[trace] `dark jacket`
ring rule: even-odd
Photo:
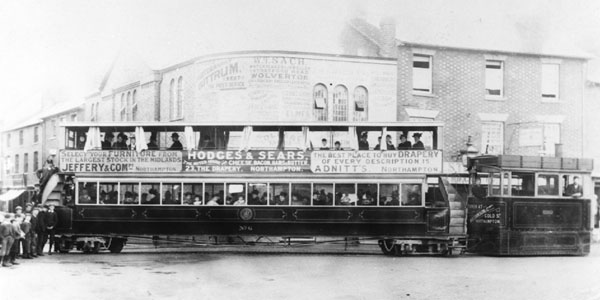
[[[12,236],[12,225],[10,224],[3,223],[1,224],[0,225],[0,240],[1,240],[9,236]]]
[[[404,142],[399,144],[398,147],[399,150],[406,149],[411,149],[412,145],[410,141],[406,141]]]
[[[38,221],[38,217],[36,217],[32,216],[30,221],[31,225],[31,229],[33,232],[37,232]],[[39,217],[39,214],[38,215]]]
[[[46,212],[42,211],[40,211],[37,217],[37,224],[34,230],[37,233],[44,233],[46,230],[46,219],[45,221],[46,216]]]
[[[101,142],[102,151],[103,150],[110,150],[112,149],[112,145],[110,141],[105,141],[107,140]]]
[[[56,212],[51,212],[49,211],[45,213],[45,226],[46,228],[51,227],[55,227],[58,222],[58,217]]]
[[[419,141],[414,144],[413,144],[412,148],[418,150],[424,150],[425,148],[422,142],[420,141]]]
[[[368,141],[361,141],[363,140],[359,141],[359,150],[369,150],[369,145]]]
[[[173,143],[168,150],[183,150],[183,147],[180,141],[174,141]]]

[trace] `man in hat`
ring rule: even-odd
[[[14,241],[12,234],[11,214],[5,214],[3,221],[0,225],[0,240],[1,244],[0,253],[0,257],[1,263],[3,267],[7,267],[11,266],[9,254],[10,254],[10,249],[12,248]]]
[[[11,264],[16,265],[20,264],[16,260],[20,249],[21,241],[25,236],[23,232],[20,227],[22,220],[22,214],[15,214],[11,221],[12,230],[11,232],[14,242],[9,255]]]
[[[359,150],[369,150],[369,144],[367,140],[368,136],[368,134],[366,131],[362,133],[359,142]]]
[[[159,150],[159,146],[157,144],[157,138],[155,133],[152,133],[150,137],[150,141],[147,145],[148,150]]]
[[[398,145],[398,149],[401,150],[411,149],[412,147],[412,146],[411,142],[407,140],[406,136],[403,133],[400,137],[400,144]]]
[[[413,136],[415,142],[413,143],[412,148],[415,150],[424,150],[425,148],[423,144],[420,140],[420,139],[422,135],[421,133],[414,133]]]
[[[387,134],[389,135],[386,135],[386,149],[389,150],[396,150],[394,144],[393,146],[391,135]]]
[[[32,210],[30,224],[31,222],[31,231],[30,229],[31,236],[31,240],[30,253],[33,258],[37,258],[37,253],[38,233],[37,234],[38,223],[39,208],[35,206]]]
[[[112,149],[112,145],[114,138],[114,136],[112,132],[107,132],[104,137],[104,140],[101,144],[102,150],[110,150]]]
[[[43,256],[43,248],[46,242],[47,237],[46,234],[46,226],[45,219],[47,208],[40,204],[38,204],[37,208],[39,209],[39,213],[37,216],[37,224],[34,230],[37,236],[36,251],[38,256]]]
[[[117,141],[113,146],[114,149],[119,150],[129,150],[129,147],[126,142],[127,142],[128,138],[122,131],[117,137]]]
[[[51,255],[52,253],[52,247],[54,244],[55,226],[56,226],[58,222],[58,218],[57,214],[54,210],[55,207],[53,203],[48,204],[48,210],[45,214],[45,221],[46,231],[49,241],[49,247],[48,254]]]
[[[171,136],[173,143],[169,148],[168,150],[183,150],[183,146],[182,145],[180,141],[179,143],[179,137],[178,133],[174,132]]]

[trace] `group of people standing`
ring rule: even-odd
[[[52,254],[52,247],[54,243],[55,228],[58,223],[58,217],[54,209],[54,204],[49,204],[46,206],[39,205],[35,206],[31,203],[26,203],[24,212],[22,207],[18,206],[15,209],[15,213],[8,213],[3,216],[3,220],[0,226],[0,239],[1,243],[0,254],[0,262],[3,267],[9,267],[13,265],[18,265],[17,258],[30,259],[36,258],[43,255],[43,249],[45,245],[49,240],[48,254]]]
[[[422,133],[414,133],[412,136],[414,140],[414,144],[407,140],[406,136],[404,134],[400,136],[400,143],[396,148],[392,142],[391,134],[386,135],[386,142],[384,146],[386,150],[425,150],[424,144],[420,140]],[[369,144],[367,140],[368,137],[367,132],[363,132],[359,141],[359,150],[369,150]],[[380,136],[378,139],[378,143],[373,150],[382,150],[381,141],[382,137]]]
[[[104,139],[101,144],[102,150],[135,150],[136,144],[135,137],[129,138],[126,134],[122,132],[117,135],[117,140],[118,141],[114,142],[114,134],[111,132],[107,132],[104,137]],[[179,139],[179,134],[175,132],[171,134],[172,144],[167,150],[183,150],[183,146]],[[157,143],[157,137],[155,133],[151,133],[150,140],[146,145],[148,150],[159,150],[159,147]],[[127,143],[128,139],[131,142]],[[209,140],[210,143],[210,137]]]

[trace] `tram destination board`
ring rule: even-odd
[[[291,150],[260,150],[240,151],[236,150],[184,151],[143,151],[139,152],[126,150],[92,150],[88,151],[76,150],[62,150],[59,155],[59,166],[62,172],[83,173],[306,173],[325,174],[356,173],[389,174],[399,173],[410,174],[437,174],[442,173],[442,152],[438,150],[361,151],[313,151]]]

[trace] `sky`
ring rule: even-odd
[[[376,26],[383,17],[392,17],[397,21],[401,33],[418,37],[420,30],[443,30],[450,27],[459,30],[478,30],[473,24],[485,23],[501,33],[507,25],[515,25],[533,32],[532,36],[544,40],[557,40],[580,48],[594,54],[600,54],[600,0],[452,0],[328,0],[218,0],[185,1],[139,0],[50,0],[40,1],[18,0],[1,0],[0,5],[0,105],[0,129],[40,111],[42,99],[54,99],[80,101],[97,90],[99,83],[118,53],[125,51],[138,54],[153,68],[160,68],[204,54],[241,50],[288,50],[333,53],[342,52],[336,36],[350,17],[361,16]]]

